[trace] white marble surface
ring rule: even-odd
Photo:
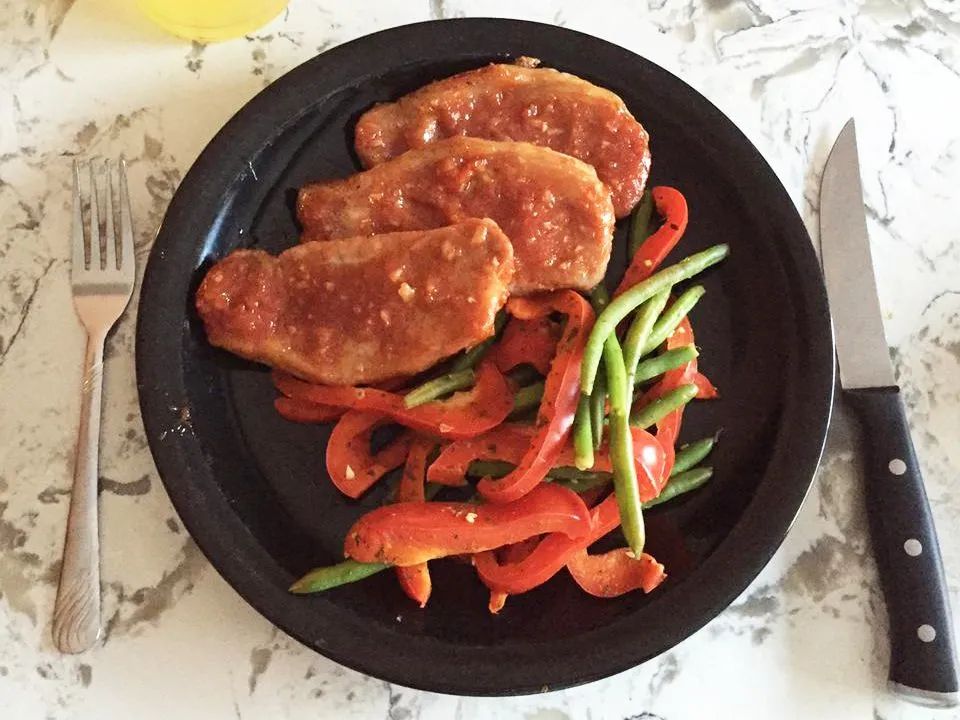
[[[512,700],[459,698],[412,691],[348,671],[290,641],[246,605],[209,566],[178,523],[149,456],[137,407],[132,351],[135,306],[130,307],[107,349],[102,512],[105,643],[81,657],[62,657],[53,650],[49,634],[77,415],[82,335],[70,307],[67,254],[70,155],[124,154],[129,157],[141,262],[178,180],[217,128],[261,87],[318,51],[377,29],[440,16],[513,15],[566,25],[629,47],[680,75],[723,109],[765,154],[815,231],[819,174],[833,136],[851,113],[858,121],[871,231],[887,326],[940,533],[954,607],[960,607],[960,295],[960,233],[956,219],[960,158],[960,5],[950,0],[799,0],[789,3],[768,0],[533,2],[462,0],[294,0],[287,14],[246,39],[204,47],[169,38],[140,18],[129,0],[0,0],[0,615],[0,716],[7,718],[348,718],[508,720],[740,718],[875,719],[960,718],[957,712],[910,708],[884,693],[886,650],[883,607],[866,544],[855,448],[845,415],[839,411],[818,483],[781,551],[746,593],[708,627],[655,662],[587,687]]]

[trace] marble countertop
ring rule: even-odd
[[[817,482],[784,546],[743,596],[699,633],[657,659],[618,676],[576,689],[513,699],[462,698],[411,691],[348,670],[296,644],[247,606],[213,570],[183,530],[153,467],[138,411],[132,352],[135,302],[107,344],[102,470],[104,644],[79,657],[60,656],[51,645],[50,628],[78,414],[83,335],[70,306],[68,248],[71,156],[124,154],[129,160],[141,265],[176,185],[209,138],[236,109],[282,73],[326,48],[378,29],[437,17],[516,15],[575,28],[626,46],[676,73],[712,100],[752,139],[780,176],[816,238],[818,177],[835,134],[850,115],[857,117],[870,230],[886,324],[939,531],[955,611],[960,605],[960,270],[956,191],[960,175],[960,5],[950,0],[792,0],[651,0],[537,1],[520,14],[511,0],[366,0],[298,0],[274,23],[240,40],[208,46],[173,39],[148,24],[127,0],[0,0],[0,524],[0,707],[6,719],[383,718],[390,720],[679,720],[687,718],[960,719],[960,712],[917,709],[885,693],[887,650],[884,611],[865,532],[855,434],[842,407],[837,412]]]

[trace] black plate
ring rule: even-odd
[[[337,47],[290,72],[250,101],[210,143],[183,181],[167,213],[145,271],[137,336],[138,387],[150,445],[165,485],[184,523],[213,564],[248,602],[289,634],[337,662],[390,681],[427,690],[464,694],[516,694],[596,680],[650,659],[687,637],[727,606],[759,572],[783,539],[807,491],[820,456],[831,407],[834,359],[825,293],[809,238],[786,192],[758,152],[727,118],[695,91],[661,68],[615,45],[559,27],[508,20],[471,19],[423,23],[381,32]],[[297,241],[292,208],[295,189],[307,181],[347,175],[358,167],[350,145],[356,116],[376,102],[392,99],[439,77],[519,55],[530,55],[617,92],[652,134],[653,184],[676,185],[688,197],[692,218],[681,248],[684,255],[719,241],[730,242],[733,256],[703,279],[709,293],[691,317],[702,349],[701,366],[722,390],[722,400],[698,404],[688,412],[683,437],[693,439],[723,428],[722,440],[711,461],[717,474],[709,487],[649,513],[649,549],[668,567],[669,581],[654,593],[601,601],[580,593],[564,572],[536,591],[511,599],[499,617],[487,614],[487,593],[468,565],[434,562],[434,595],[426,611],[414,608],[389,573],[309,599],[287,594],[286,588],[303,570],[338,559],[346,527],[375,497],[359,504],[342,500],[323,472],[326,429],[287,424],[272,410],[273,391],[266,371],[209,347],[193,309],[193,292],[209,264],[237,247],[255,245],[275,252]],[[611,275],[620,273],[624,252],[621,226]]]

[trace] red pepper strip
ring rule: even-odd
[[[360,562],[381,562],[398,566],[407,566],[450,555],[472,554],[514,543],[542,533],[557,533],[565,537],[583,538],[591,532],[591,514],[577,494],[563,487],[546,483],[539,486],[519,500],[504,504],[487,504],[424,502],[404,502],[378,508],[361,517],[348,532],[345,542],[344,554]]]
[[[500,564],[494,552],[483,552],[474,556],[474,563],[482,580],[490,590],[512,594],[522,594],[546,582],[565,566],[575,552],[585,549],[599,538],[616,528],[620,522],[615,496],[611,494],[590,512],[593,529],[586,538],[574,539],[562,534],[554,533],[545,537],[527,557],[516,563]]]
[[[590,556],[585,549],[575,552],[567,564],[567,568],[578,585],[586,592],[597,597],[606,598],[616,597],[641,587],[645,593],[649,593],[665,579],[664,566],[648,554],[644,553],[637,559],[627,548],[619,548],[602,554]]]
[[[428,470],[427,477],[429,481],[447,485],[463,485],[470,463],[476,460],[498,460],[516,465],[522,461],[536,432],[534,427],[514,424],[504,424],[479,437],[455,441],[446,446]],[[645,501],[657,496],[662,488],[665,459],[659,440],[641,428],[632,428],[633,444],[641,495],[641,499]],[[608,448],[605,443],[595,454],[595,462],[592,470],[599,472],[611,472],[611,463]],[[574,451],[567,441],[557,456],[552,467],[571,467],[575,466]]]
[[[513,408],[513,399],[507,381],[491,361],[485,361],[477,368],[475,385],[469,390],[456,393],[448,399],[429,403],[413,408],[406,408],[402,395],[371,388],[339,387],[309,384],[284,374],[275,373],[275,385],[289,397],[318,404],[373,412],[392,418],[395,422],[422,432],[445,437],[462,438],[478,435],[501,423]]]
[[[551,362],[555,354],[560,334],[558,325],[546,316],[531,319],[511,318],[505,328],[501,339],[494,347],[492,356],[501,372],[506,372],[522,364],[529,364],[544,376],[548,374]]]
[[[477,554],[473,560],[483,582],[493,591],[515,594],[525,592],[545,582],[566,565],[575,552],[582,550],[617,527],[620,521],[615,495],[610,495],[590,512],[595,530],[586,541],[576,541],[560,534],[552,534],[543,539],[528,557],[519,562],[501,565],[494,554],[489,552]],[[667,416],[657,424],[657,440],[663,452],[663,464],[657,473],[657,467],[649,468],[650,473],[638,474],[638,480],[645,477],[657,487],[654,496],[660,492],[673,467],[676,441],[679,434],[682,417],[682,408]],[[697,371],[696,359],[686,365],[668,372],[648,393],[651,399],[675,387],[690,382],[689,378]],[[693,332],[688,320],[684,319],[675,333],[666,341],[669,349],[694,342]]]
[[[583,351],[594,319],[593,310],[585,298],[573,290],[563,290],[535,297],[511,298],[506,308],[515,317],[526,319],[545,317],[552,312],[560,312],[568,317],[545,383],[544,395],[538,413],[535,435],[528,449],[513,471],[500,479],[483,478],[478,484],[478,491],[491,502],[506,503],[516,500],[532,490],[540,483],[552,467],[569,437],[579,398],[579,381]]]
[[[652,274],[678,242],[686,229],[688,218],[688,210],[686,200],[680,192],[673,188],[665,186],[652,188],[651,194],[658,213],[663,219],[662,225],[642,243],[633,258],[614,294],[614,298],[627,289],[644,280]]]
[[[420,608],[425,608],[432,591],[432,583],[427,563],[423,562],[407,567],[396,567],[395,572],[401,587],[406,595],[418,604]]]
[[[410,447],[410,437],[406,432],[375,454],[371,454],[371,437],[375,428],[387,421],[383,416],[354,410],[346,412],[333,428],[326,448],[326,463],[327,471],[335,487],[344,494],[355,499],[359,497],[387,472],[403,464]]]
[[[490,591],[490,598],[488,604],[488,609],[490,613],[496,615],[502,610],[508,597],[508,594],[496,591]]]
[[[620,525],[619,511],[615,495],[611,494],[591,510],[592,530],[588,537],[580,539],[573,538],[557,533],[553,533],[544,538],[528,556],[516,563],[501,564],[493,552],[483,552],[474,556],[474,563],[483,582],[493,591],[515,594],[526,592],[546,582],[565,566],[575,553],[588,547]],[[669,474],[665,463],[649,470],[653,471],[659,469],[665,479]],[[658,487],[657,495],[665,481],[651,478],[650,482]]]
[[[503,424],[477,437],[454,441],[446,446],[427,470],[427,481],[447,485],[466,485],[466,473],[470,463],[476,460],[487,460],[498,459],[516,464],[526,452],[534,435],[534,427],[512,424]]]
[[[698,389],[697,399],[713,399],[717,398],[719,394],[717,389],[707,377],[698,371],[693,377],[693,381]]]
[[[345,408],[326,406],[283,396],[274,400],[275,408],[280,415],[289,421],[301,423],[317,423],[321,424],[333,422],[344,414]],[[400,377],[385,381],[376,385],[378,389],[391,391],[396,390],[404,386],[408,379]],[[284,377],[280,374],[275,372],[274,377],[275,384],[278,377]]]
[[[433,440],[419,439],[413,442],[398,488],[397,497],[398,502],[425,502],[424,484],[427,459],[435,444]],[[427,564],[427,562],[405,567],[397,567],[395,571],[403,591],[422,608],[426,606],[432,590],[432,583]]]
[[[519,562],[526,558],[534,549],[537,545],[539,541],[539,537],[532,537],[523,541],[508,546],[500,551],[502,559],[505,563],[514,563]],[[504,606],[509,594],[491,590],[488,608],[491,614],[497,614]]]
[[[300,423],[329,423],[341,417],[345,411],[341,408],[330,407],[286,397],[279,397],[274,400],[275,408],[280,415],[290,421]]]

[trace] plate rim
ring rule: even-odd
[[[795,205],[773,169],[741,130],[702,94],[675,75],[629,49],[585,33],[539,22],[492,18],[461,18],[410,23],[368,34],[332,48],[296,66],[252,98],[213,136],[185,175],[167,209],[144,270],[136,327],[136,369],[138,396],[146,434],[157,471],[184,526],[215,569],[242,598],[268,620],[311,649],[347,667],[391,682],[422,690],[465,695],[515,695],[573,686],[607,677],[650,660],[690,636],[723,611],[753,581],[781,545],[811,487],[822,456],[833,405],[836,364],[826,293],[814,247]],[[767,513],[759,548],[740,564],[727,590],[687,599],[687,611],[697,618],[681,632],[656,638],[654,650],[597,658],[600,664],[557,671],[557,663],[541,663],[546,682],[499,682],[467,673],[468,677],[431,677],[414,662],[386,664],[373,654],[360,658],[306,636],[289,616],[279,617],[276,608],[291,597],[260,568],[246,564],[233,550],[246,540],[242,527],[203,521],[217,511],[206,498],[192,496],[189,480],[182,479],[192,472],[189,439],[164,432],[170,427],[170,404],[183,380],[182,365],[166,362],[158,351],[163,320],[150,310],[170,273],[168,252],[177,238],[176,226],[188,218],[194,197],[222,197],[223,187],[210,188],[210,175],[236,177],[232,163],[227,173],[220,158],[226,147],[235,155],[244,145],[241,131],[249,118],[266,111],[277,117],[288,105],[309,106],[300,98],[294,103],[283,97],[288,87],[307,81],[321,66],[348,58],[365,45],[385,41],[414,40],[441,27],[456,32],[532,32],[594,44],[608,52],[621,53],[655,73],[684,86],[707,111],[726,123],[746,152],[752,153],[776,184],[772,192],[783,195],[792,210],[793,230],[802,232],[803,244],[791,241],[783,244],[791,268],[800,274],[797,286],[804,289],[802,306],[810,317],[804,335],[813,336],[812,358],[805,358],[813,369],[811,400],[800,412],[811,438],[798,465],[809,468],[809,477],[776,494],[782,504],[773,522]],[[732,549],[758,546],[748,504],[742,518],[696,571],[721,567]],[[172,344],[179,350],[183,341],[177,335]],[[262,561],[271,558],[259,548]],[[300,116],[287,115],[287,124]]]

